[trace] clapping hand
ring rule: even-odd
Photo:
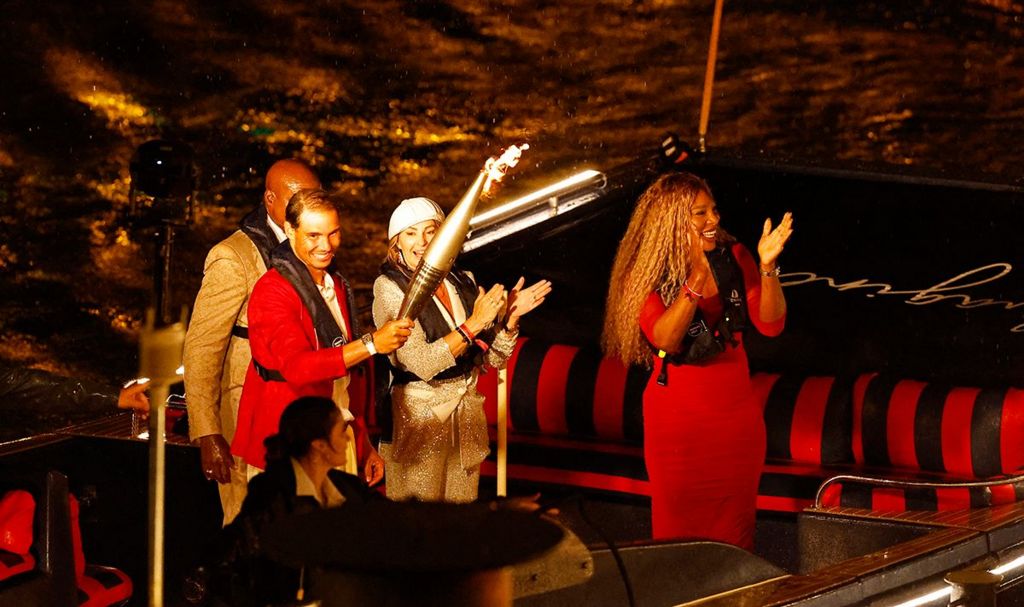
[[[525,278],[521,277],[509,293],[505,325],[508,330],[513,331],[518,329],[519,318],[531,311],[543,303],[546,297],[552,291],[552,283],[547,280],[541,280],[527,288],[523,288]]]
[[[764,223],[761,237],[757,249],[762,269],[766,268],[774,269],[785,244],[792,234],[792,212],[786,212],[778,225],[773,230],[771,219],[767,218]]]
[[[485,292],[483,287],[478,287],[478,296],[474,304],[473,312],[467,321],[467,325],[472,325],[471,330],[475,333],[479,333],[492,325],[499,312],[504,309],[506,297],[505,288],[500,284],[495,284],[491,289]]]

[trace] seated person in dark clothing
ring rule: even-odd
[[[73,424],[89,421],[115,412],[115,408],[136,410],[148,415],[149,401],[145,393],[149,379],[136,380],[123,387],[63,376],[46,371],[0,362],[0,419],[5,420],[0,426],[0,442],[13,440],[36,434],[48,432]]]
[[[372,491],[360,478],[335,469],[344,466],[347,446],[346,426],[353,418],[347,410],[340,409],[331,399],[323,397],[302,397],[289,404],[281,416],[278,434],[266,438],[267,469],[249,482],[248,493],[237,517],[223,532],[220,559],[213,574],[211,589],[216,598],[232,605],[262,605],[283,603],[295,599],[301,583],[300,571],[280,565],[264,556],[259,543],[260,534],[275,521],[288,515],[312,512],[319,508],[327,508],[385,498]]]

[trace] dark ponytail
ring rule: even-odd
[[[311,396],[299,398],[287,406],[280,418],[278,434],[272,435],[265,439],[266,459],[268,467],[274,463],[292,458],[300,458],[308,454],[313,441],[319,439],[329,440],[330,433],[340,414],[337,406],[330,398]]]

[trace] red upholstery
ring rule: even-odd
[[[1024,389],[953,388],[868,374],[856,378],[753,374],[752,384],[756,399],[763,403],[767,434],[766,464],[759,485],[758,509],[795,512],[812,504],[819,484],[835,474],[859,474],[927,480],[972,480],[1007,474],[1024,466]],[[509,428],[509,478],[531,483],[565,485],[586,490],[647,498],[649,494],[642,450],[642,396],[650,371],[603,358],[599,350],[521,339],[508,364]],[[827,504],[886,509],[950,510],[1007,503],[1023,497],[1020,488],[1004,485],[988,489],[942,489],[905,492],[854,485],[833,487],[826,497]],[[496,425],[497,372],[488,372],[479,380],[490,425]],[[485,476],[495,475],[493,444],[491,457],[481,468]]]
[[[857,463],[874,466],[888,466],[918,470],[954,473],[969,478],[981,478],[1010,473],[1024,466],[1024,390],[1012,388],[988,389],[943,386],[870,374],[858,377],[854,390],[853,452]]]
[[[20,574],[31,571],[35,568],[36,561],[31,553],[18,554],[0,549],[0,581],[6,580]]]
[[[76,576],[78,588],[78,602],[80,606],[97,607],[105,607],[119,604],[131,597],[133,589],[131,581],[124,573],[116,568],[87,564],[84,556],[79,521],[79,503],[74,495],[69,495],[69,501],[71,516],[72,540]]]
[[[133,587],[130,579],[121,571],[115,568],[92,565],[87,565],[83,573],[78,579],[78,607],[105,607],[126,602],[132,595]]]
[[[508,363],[509,428],[519,433],[534,433],[588,440],[596,439],[637,444],[642,442],[642,397],[649,373],[643,369],[626,367],[616,361],[604,358],[597,348],[582,348],[528,339],[520,339]],[[480,377],[479,388],[486,398],[485,408],[490,424],[496,424],[496,372],[489,372]]]
[[[75,570],[76,577],[80,579],[83,576],[86,566],[82,543],[79,521],[79,503],[77,499],[74,495],[69,495],[69,502],[71,517],[72,542]]]
[[[20,555],[28,554],[33,541],[33,523],[35,507],[35,501],[30,492],[23,490],[12,490],[4,494],[0,501],[0,550]]]
[[[1019,485],[1007,484],[984,488],[927,488],[903,489],[871,486],[862,484],[849,484],[837,483],[827,487],[821,501],[824,506],[861,508],[885,512],[898,512],[908,510],[931,511],[947,511],[986,507],[1011,503],[1024,499],[1024,489]]]

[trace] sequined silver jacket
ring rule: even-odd
[[[469,469],[483,461],[489,451],[486,419],[483,408],[485,398],[477,389],[477,379],[482,370],[478,367],[464,376],[441,380],[432,379],[439,373],[455,365],[455,359],[443,338],[429,343],[420,323],[416,322],[405,345],[390,355],[391,364],[424,379],[392,387],[393,421],[394,425],[391,458],[398,462],[409,463],[417,461],[422,455],[443,446],[443,442],[457,436],[463,467]],[[373,319],[379,327],[396,316],[404,296],[400,287],[389,278],[380,275],[374,285]],[[495,369],[504,367],[515,346],[517,334],[502,330],[498,332],[484,357],[486,365]]]

